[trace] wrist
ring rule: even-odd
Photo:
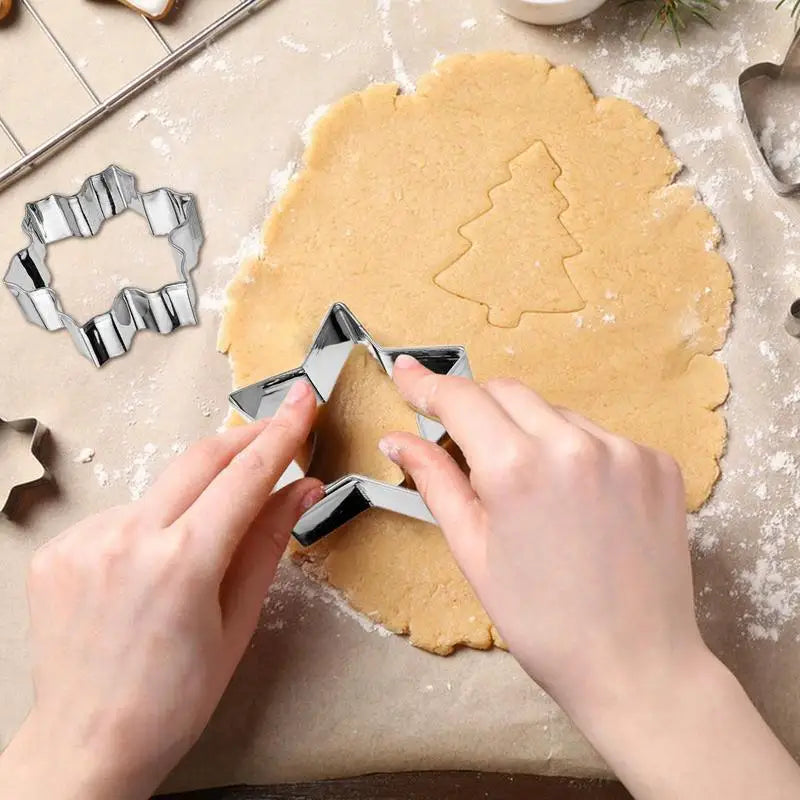
[[[603,682],[603,686],[591,689],[586,703],[569,714],[593,744],[609,761],[617,761],[617,753],[625,753],[634,745],[639,751],[644,745],[658,748],[660,741],[676,737],[682,728],[695,725],[697,714],[712,713],[719,704],[728,702],[733,694],[742,691],[737,681],[724,665],[701,642],[674,660],[662,659],[633,673],[618,674]]]
[[[608,680],[609,688],[590,704],[576,710],[573,719],[635,798],[675,798],[697,800],[718,796],[733,800],[756,797],[766,800],[800,796],[800,773],[797,766],[769,729],[732,673],[700,642],[670,665],[665,657],[658,664],[622,681]],[[764,774],[772,775],[768,789],[764,783]]]
[[[71,745],[32,711],[12,741],[0,757],[0,796],[13,797],[17,800],[39,800],[46,797],[52,800],[139,800],[149,794],[148,789],[139,789],[125,776],[121,758],[109,757],[109,753],[101,753],[92,748]]]
[[[641,738],[643,732],[653,726],[663,726],[669,722],[683,719],[687,712],[710,702],[721,693],[729,692],[737,680],[698,637],[698,642],[686,647],[679,654],[635,661],[626,669],[611,669],[595,676],[584,683],[584,690],[564,705],[565,709],[589,738],[597,741],[595,746],[602,747],[606,741],[613,742],[618,739],[625,739],[631,734]]]

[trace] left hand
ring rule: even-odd
[[[235,428],[192,447],[169,467],[142,500],[86,518],[35,553],[29,577],[35,704],[28,719],[0,760],[0,796],[24,800],[112,800],[147,798],[203,731],[254,631],[264,600],[292,528],[304,510],[321,498],[320,482],[304,478],[271,496],[276,481],[309,435],[316,406],[310,386],[300,380],[271,421]]]

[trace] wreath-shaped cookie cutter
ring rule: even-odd
[[[204,238],[194,196],[164,188],[142,193],[137,190],[135,175],[113,165],[86,180],[78,193],[72,196],[53,195],[26,205],[22,228],[30,240],[29,246],[15,254],[3,279],[29,321],[50,331],[67,329],[79,351],[98,367],[127,352],[137,331],[147,329],[166,335],[181,327],[198,323],[195,313],[196,295],[190,274],[196,265]],[[47,266],[47,245],[71,237],[87,238],[97,235],[105,221],[121,214],[129,209],[146,219],[154,236],[167,236],[180,280],[152,292],[127,286],[115,298],[109,311],[99,314],[82,325],[63,310],[58,296],[51,286],[51,275]]]
[[[337,302],[329,310],[303,363],[298,367],[234,391],[229,396],[230,403],[239,414],[251,421],[273,416],[294,382],[305,379],[313,389],[319,405],[328,401],[341,371],[354,347],[363,345],[391,378],[396,358],[402,354],[411,355],[432,371],[441,374],[472,377],[468,359],[464,346],[385,348],[378,345],[345,304]],[[304,546],[311,545],[369,508],[379,508],[435,524],[435,520],[418,492],[401,485],[395,485],[357,474],[349,474],[324,487],[324,497],[303,515],[295,527],[293,535]],[[438,421],[417,413],[416,418],[421,438],[439,443],[446,435],[445,428]],[[275,490],[305,475],[305,470],[294,460],[281,477]]]

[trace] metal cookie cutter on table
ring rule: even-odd
[[[15,499],[18,493],[26,488],[30,488],[50,478],[49,473],[41,459],[40,454],[42,442],[47,432],[47,428],[35,418],[26,418],[15,420],[5,420],[0,417],[0,428],[9,427],[18,432],[30,436],[29,451],[39,466],[38,473],[28,480],[9,487],[5,494],[0,493],[0,513],[7,515],[11,510]]]
[[[137,331],[147,329],[167,334],[183,326],[196,324],[195,306],[196,296],[190,274],[198,262],[199,251],[204,239],[194,196],[164,188],[142,193],[137,190],[135,176],[112,164],[100,174],[89,177],[74,196],[53,195],[26,205],[22,228],[31,240],[29,246],[15,254],[3,279],[29,321],[50,331],[66,328],[80,352],[98,367],[127,352]],[[110,310],[94,317],[82,325],[63,311],[57,294],[50,286],[51,276],[47,266],[47,245],[71,237],[87,238],[97,235],[105,221],[119,215],[128,209],[146,218],[153,235],[168,237],[179,280],[153,292],[127,286],[115,297]]]
[[[457,346],[386,348],[379,346],[344,303],[335,303],[328,312],[305,360],[299,367],[231,392],[229,399],[233,407],[249,421],[273,416],[294,382],[300,380],[306,380],[315,391],[318,405],[328,401],[341,371],[354,347],[363,344],[388,375],[392,375],[395,360],[402,354],[409,354],[435,373],[472,378],[465,348]],[[311,545],[369,508],[381,508],[431,523],[435,521],[419,493],[406,487],[390,484],[360,475],[351,473],[325,486],[323,499],[305,513],[292,533],[303,546]],[[417,413],[417,424],[421,436],[428,441],[439,442],[447,435],[444,427],[436,420]],[[303,468],[295,461],[287,468],[276,486],[276,490],[305,475]]]
[[[783,63],[779,65],[769,62],[760,63],[750,66],[741,73],[738,83],[741,118],[747,130],[747,141],[754,158],[761,164],[774,191],[780,195],[785,196],[800,192],[800,182],[786,182],[776,172],[760,145],[758,135],[748,111],[744,88],[749,82],[763,78],[775,81],[794,81],[800,88],[800,30],[798,28]]]

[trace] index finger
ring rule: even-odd
[[[310,385],[303,379],[293,384],[283,403],[265,429],[220,472],[177,522],[198,533],[221,559],[225,566],[236,547],[267,501],[278,479],[293,459],[309,435],[315,414],[316,400]]]
[[[437,417],[472,465],[477,455],[486,453],[487,448],[510,440],[517,440],[523,432],[493,397],[474,382],[466,378],[442,375],[431,372],[410,356],[400,355],[394,363],[393,378],[404,397],[423,414]]]

